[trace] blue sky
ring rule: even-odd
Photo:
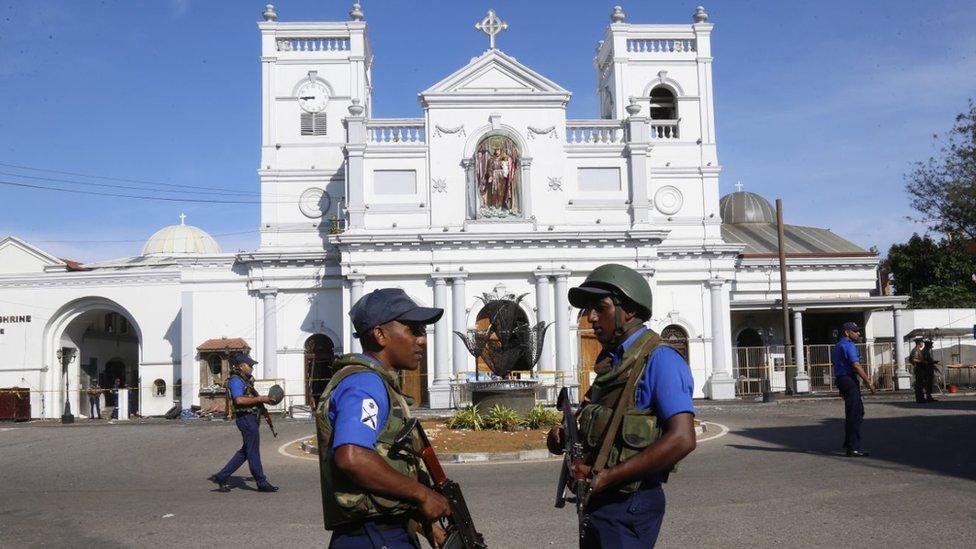
[[[722,193],[731,192],[736,182],[769,198],[783,197],[788,223],[827,227],[865,247],[877,246],[883,251],[922,227],[904,219],[911,214],[902,186],[912,161],[925,159],[935,151],[932,134],[945,131],[976,91],[976,14],[970,1],[810,2],[723,0],[706,4],[713,23],[714,84]],[[36,0],[0,3],[0,163],[171,184],[231,189],[204,196],[190,191],[167,196],[248,201],[257,200],[260,133],[260,77],[258,21],[265,1],[68,1]],[[592,56],[615,1],[363,1],[375,58],[374,110],[377,117],[421,117],[415,95],[485,50],[487,40],[471,27],[492,6],[510,26],[499,38],[499,47],[574,93],[568,109],[569,118],[594,118],[597,113]],[[225,252],[257,247],[258,204],[186,204],[70,194],[0,185],[0,235],[15,234],[59,256],[88,261],[138,254],[144,239],[185,212],[188,222],[216,235]],[[619,2],[633,23],[688,23],[697,1]],[[352,1],[288,0],[275,3],[282,21],[345,20]],[[31,182],[14,174],[63,178],[0,165],[0,181]],[[103,187],[106,192],[133,192]]]

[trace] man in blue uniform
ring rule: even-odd
[[[230,476],[247,460],[251,475],[257,484],[258,491],[271,493],[278,491],[278,487],[271,485],[265,476],[261,462],[259,433],[260,421],[260,405],[273,403],[269,397],[259,395],[254,386],[252,377],[253,365],[258,363],[245,353],[239,352],[231,357],[232,371],[227,387],[234,412],[236,416],[236,424],[242,435],[243,441],[242,447],[235,453],[222,470],[208,478],[217,485],[220,492],[229,492],[227,482]]]
[[[675,465],[697,447],[693,419],[696,412],[692,401],[693,381],[688,363],[675,349],[664,344],[659,336],[643,325],[651,316],[651,293],[645,277],[627,266],[609,264],[596,268],[580,286],[569,290],[569,301],[581,310],[603,347],[594,369],[598,375],[581,405],[578,416],[586,475],[594,471],[586,510],[589,518],[581,545],[590,548],[653,548],[659,534],[665,510],[665,498],[662,485]],[[550,432],[549,447],[555,453],[562,453],[562,429],[557,427]],[[621,406],[623,415],[616,432],[610,432],[613,414]]]
[[[434,522],[450,513],[447,500],[425,484],[426,476],[415,455],[392,450],[409,417],[407,398],[400,387],[398,376],[401,370],[416,371],[425,355],[426,327],[441,318],[443,309],[419,307],[400,289],[387,288],[373,291],[360,299],[349,312],[358,339],[362,342],[363,354],[346,354],[336,360],[338,371],[324,391],[316,416],[320,455],[320,470],[325,528],[332,531],[330,547],[334,549],[367,547],[396,549],[420,547],[416,533],[409,530],[411,521],[419,522],[428,538],[440,545],[444,533]]]
[[[843,446],[848,457],[865,457],[870,455],[861,448],[861,426],[864,413],[863,403],[861,397],[859,378],[866,383],[871,393],[875,394],[875,386],[861,365],[855,342],[860,336],[861,329],[855,322],[845,322],[842,326],[842,336],[832,351],[831,357],[836,384],[845,403],[845,436]]]

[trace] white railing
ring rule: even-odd
[[[671,53],[692,52],[696,52],[696,39],[674,39],[628,39],[626,43],[627,52],[638,53]]]
[[[650,140],[659,140],[678,139],[678,120],[650,120]]]
[[[736,391],[739,396],[760,394],[767,385],[775,391],[778,385],[790,386],[796,374],[795,353],[795,345],[786,349],[781,344],[767,347],[733,347],[733,377],[736,381]],[[889,343],[856,344],[863,368],[881,392],[894,390],[894,375],[895,365],[893,344]],[[831,354],[834,344],[803,345],[805,369],[810,378],[812,392],[832,392],[836,390],[831,359]],[[784,360],[788,355],[791,359],[788,364],[784,364]]]
[[[278,38],[276,41],[278,51],[287,52],[324,51],[350,51],[350,41],[349,37],[292,37],[290,38]]]
[[[427,142],[424,124],[422,119],[375,119],[367,122],[367,142],[373,144],[410,145],[421,145]]]
[[[571,144],[620,144],[625,142],[625,133],[623,125],[617,120],[580,120],[567,122],[566,133],[566,143]]]

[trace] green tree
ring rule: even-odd
[[[968,111],[957,115],[953,128],[949,131],[941,145],[939,157],[931,157],[926,161],[916,163],[912,172],[907,175],[906,187],[912,206],[920,215],[914,220],[926,223],[933,229],[946,234],[962,236],[971,241],[976,241],[976,104],[970,99]],[[936,141],[941,138],[935,134]]]
[[[914,308],[976,307],[976,285],[971,278],[976,271],[976,256],[967,242],[959,238],[936,241],[929,236],[914,234],[907,243],[894,245],[889,249],[887,261],[893,277],[896,294],[912,296],[909,305]]]

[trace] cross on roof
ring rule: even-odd
[[[181,213],[179,217],[180,219],[180,223],[181,225],[185,225],[185,220],[187,216],[183,213]]]
[[[740,181],[737,181],[736,185],[735,183],[736,191],[738,192],[742,192],[743,185],[742,185]]]
[[[495,49],[495,37],[509,26],[507,23],[499,19],[493,10],[488,10],[486,17],[476,24],[475,28],[483,32],[489,36],[489,49]]]

